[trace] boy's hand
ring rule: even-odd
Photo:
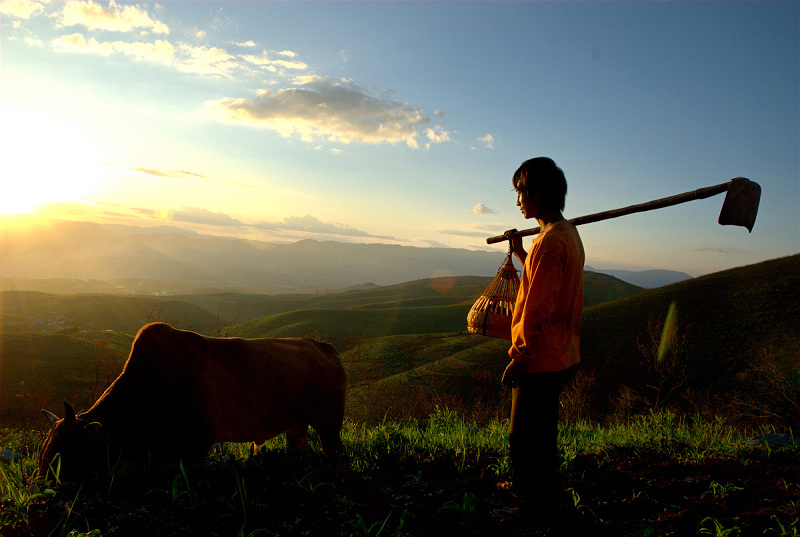
[[[522,378],[527,372],[527,364],[523,362],[512,360],[507,366],[504,372],[501,380],[502,384],[511,388],[517,388]]]
[[[517,229],[510,229],[505,232],[503,236],[507,237],[510,243],[510,251],[517,256],[523,264],[527,256],[527,252],[524,250],[522,237],[517,234]]]

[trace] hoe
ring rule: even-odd
[[[762,188],[756,183],[745,178],[739,177],[725,183],[639,204],[578,217],[569,220],[576,226],[619,217],[635,213],[658,209],[696,200],[703,199],[725,192],[726,194],[718,220],[720,225],[735,225],[745,227],[751,232],[755,222]],[[510,339],[510,322],[519,281],[509,253],[503,264],[487,289],[473,306],[468,315],[468,328],[470,332],[499,338]],[[509,240],[513,234],[519,237],[537,235],[541,229],[537,227],[518,231],[514,230],[499,236],[487,238],[487,243],[491,244]]]

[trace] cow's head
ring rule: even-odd
[[[44,415],[54,424],[52,428],[45,439],[40,451],[39,462],[39,476],[46,479],[57,478],[61,480],[68,480],[86,472],[94,466],[97,461],[96,447],[101,436],[102,430],[101,424],[97,422],[89,422],[76,416],[75,412],[69,404],[64,400],[64,418],[60,419],[51,412],[43,410]]]

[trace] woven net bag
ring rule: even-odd
[[[511,322],[517,293],[520,283],[518,272],[513,264],[510,250],[502,265],[488,287],[474,304],[468,314],[467,323],[469,332],[482,335],[511,340]]]

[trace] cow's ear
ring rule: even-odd
[[[63,401],[65,412],[64,421],[68,423],[72,423],[76,421],[76,416],[75,412],[71,406],[67,401]]]
[[[102,431],[102,427],[101,423],[97,422],[91,422],[85,426],[83,430],[84,438],[87,444],[92,444],[96,443],[99,439],[101,435]]]

